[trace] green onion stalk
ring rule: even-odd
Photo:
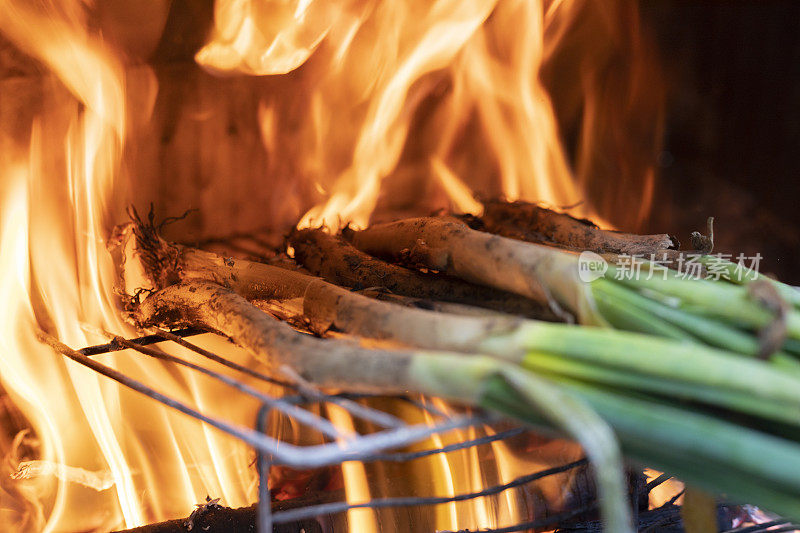
[[[600,497],[600,510],[608,531],[632,533],[633,529],[627,498],[622,456],[614,433],[608,424],[579,396],[531,372],[497,358],[429,350],[391,350],[367,349],[345,340],[316,338],[299,332],[261,311],[232,290],[212,282],[197,280],[168,286],[131,305],[132,317],[143,327],[180,322],[214,330],[226,335],[272,369],[288,366],[314,384],[330,388],[387,393],[413,392],[437,396],[492,410],[524,422],[555,428],[581,444],[594,470]],[[491,401],[496,390],[513,399],[507,406]]]

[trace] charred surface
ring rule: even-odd
[[[547,320],[558,320],[546,305],[515,294],[469,283],[441,273],[421,272],[396,265],[374,257],[357,249],[344,239],[327,233],[319,229],[306,229],[293,232],[288,240],[295,251],[295,259],[313,274],[318,275],[332,283],[358,290],[380,287],[398,295],[430,300],[472,305],[519,315]]]
[[[647,235],[638,235],[600,229],[589,220],[576,218],[564,213],[559,213],[535,204],[519,201],[489,200],[483,202],[485,210],[481,222],[486,231],[508,237],[530,242],[546,244],[577,250],[589,250],[601,254],[609,253],[647,256],[667,250],[677,248],[677,242],[667,234]]]
[[[135,318],[142,327],[183,324],[207,328],[225,335],[247,350],[257,359],[265,363],[272,372],[278,373],[283,365],[288,365],[310,382],[320,386],[360,391],[404,392],[408,386],[407,371],[412,356],[410,352],[365,349],[352,342],[334,339],[321,339],[295,331],[289,326],[269,316],[231,290],[208,281],[193,281],[171,286],[149,295],[135,310]]]

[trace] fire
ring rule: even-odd
[[[371,497],[369,484],[364,465],[357,461],[349,461],[342,464],[342,471],[347,501],[351,503],[362,503],[370,501]],[[356,510],[348,511],[348,519],[351,531],[355,531],[367,533],[377,533],[378,529],[374,514],[369,510]],[[339,428],[344,431],[354,431],[353,419],[345,410],[338,406],[328,404],[329,419]]]
[[[409,2],[352,2],[219,0],[216,5],[215,28],[211,41],[195,55],[197,62],[213,72],[273,75],[292,71],[285,94],[271,94],[262,100],[263,141],[271,153],[293,154],[292,178],[312,185],[308,194],[318,196],[298,225],[365,225],[375,210],[405,210],[409,203],[421,211],[451,206],[474,214],[480,210],[473,192],[560,206],[580,204],[575,215],[595,215],[585,191],[598,188],[591,174],[609,173],[610,182],[627,181],[626,192],[638,194],[644,201],[633,219],[619,214],[615,194],[608,194],[600,218],[613,214],[622,222],[642,222],[652,193],[652,174],[647,174],[651,151],[635,155],[619,132],[636,120],[638,124],[655,115],[660,99],[642,80],[649,72],[645,45],[636,31],[614,26],[635,20],[635,6],[600,5],[586,1],[533,2],[516,0]],[[587,49],[576,62],[581,69],[566,88],[556,79],[559,101],[553,101],[541,75],[550,62],[560,61],[559,50]],[[586,110],[577,162],[571,164],[564,149],[555,112],[556,104],[574,114],[576,109]],[[609,94],[594,89],[605,80],[601,69],[628,54],[635,63],[628,78],[614,79],[621,93]],[[306,104],[299,110],[291,103],[299,98]]]
[[[0,248],[3,338],[0,343],[3,384],[30,422],[41,448],[18,482],[44,510],[47,521],[35,529],[75,531],[129,527],[183,514],[210,491],[225,497],[228,504],[244,505],[253,499],[250,452],[244,445],[166,410],[57,355],[35,341],[34,328],[43,328],[75,348],[105,341],[102,337],[84,332],[83,323],[128,335],[136,335],[122,320],[116,303],[114,262],[105,247],[111,224],[120,220],[126,200],[122,155],[132,114],[128,108],[125,76],[118,54],[89,32],[81,3],[40,4],[35,8],[22,2],[3,1],[0,31],[18,47],[48,67],[53,77],[42,80],[45,90],[41,112],[32,120],[28,145],[0,137],[2,169],[2,238]],[[111,355],[105,362],[135,376],[145,375],[188,401],[213,404],[223,392],[195,377],[175,372],[164,366]],[[242,420],[255,411],[245,404],[232,418]],[[77,482],[95,474],[108,483],[94,484]]]
[[[600,156],[616,157],[626,147],[613,146],[614,116],[613,95],[596,95],[594,88],[603,80],[596,70],[585,70],[582,84],[551,98],[547,68],[577,39],[607,37],[589,64],[615,57],[614,24],[599,29],[577,24],[601,4],[587,1],[461,0],[412,1],[216,0],[213,36],[194,59],[216,75],[274,76],[279,80],[252,111],[272,168],[294,181],[298,198],[286,199],[305,213],[299,225],[366,225],[374,214],[451,207],[464,212],[480,212],[474,193],[560,205],[579,204],[595,186],[587,176],[602,166],[595,145],[607,149]],[[136,170],[128,157],[136,136],[146,136],[158,90],[155,74],[131,55],[155,48],[170,2],[147,1],[144,35],[101,35],[83,0],[0,0],[0,35],[37,63],[40,100],[13,120],[26,123],[24,131],[0,129],[0,370],[3,386],[30,423],[39,448],[18,481],[31,505],[42,510],[35,528],[51,531],[106,530],[182,516],[209,493],[230,506],[244,506],[256,499],[251,450],[236,440],[136,395],[53,353],[35,340],[35,328],[42,328],[75,348],[106,341],[92,331],[101,328],[125,335],[137,335],[121,318],[117,305],[115,264],[105,245],[112,225],[124,219],[124,206],[136,199]],[[252,427],[257,407],[253,401],[229,405],[223,385],[128,353],[103,356],[103,362],[226,419]],[[488,500],[437,507],[434,527],[451,529],[500,526],[519,517],[523,507],[509,495],[500,512]],[[438,494],[452,495],[461,489],[478,490],[488,482],[473,451],[434,457],[424,462]],[[557,110],[587,110],[576,162],[571,161],[562,143]],[[637,61],[632,79],[618,80],[635,105],[619,115],[623,123],[638,111],[642,122],[657,106],[643,96],[641,56],[628,50]],[[350,502],[378,496],[382,488],[369,486],[366,466],[352,462],[343,467],[345,491]],[[503,446],[494,445],[499,479],[509,481],[517,462]],[[349,513],[351,531],[378,530],[379,524],[370,510]],[[642,175],[646,211],[654,179],[645,162],[627,169],[622,178]],[[248,364],[248,358],[217,338],[200,341]],[[636,20],[631,7],[612,7],[602,20]],[[345,429],[354,424],[347,413],[331,407],[331,419]],[[589,201],[573,213],[595,214]],[[623,33],[623,44],[635,44],[633,34]],[[17,515],[20,530],[32,515]],[[125,32],[118,20],[104,27]],[[447,438],[472,438],[474,433],[464,432]],[[615,211],[605,201],[600,216]]]
[[[67,467],[98,466],[109,471],[115,489],[89,496],[60,475],[47,526],[95,527],[100,519],[96,513],[75,513],[81,505],[117,507],[126,522],[138,523],[144,519],[137,502],[129,464],[125,460],[115,428],[113,391],[97,378],[59,360],[34,341],[33,330],[37,323],[57,333],[66,342],[81,344],[88,342],[80,327],[81,320],[116,328],[122,327],[112,302],[113,264],[104,247],[104,219],[125,130],[124,98],[117,65],[81,32],[74,5],[57,12],[54,6],[43,5],[41,11],[11,2],[4,2],[0,30],[22,49],[41,60],[85,109],[62,97],[48,102],[54,113],[38,117],[32,125],[27,165],[20,164],[20,170],[3,181],[14,192],[4,196],[3,251],[0,261],[3,272],[20,272],[20,276],[3,281],[9,285],[2,321],[12,329],[3,337],[3,374],[11,394],[37,398],[26,411],[42,443],[42,458]],[[59,104],[67,109],[60,117],[54,111]],[[46,484],[38,481],[45,502]],[[105,457],[103,464],[96,464],[97,457]],[[17,373],[21,380],[8,378]]]

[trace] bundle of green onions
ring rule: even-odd
[[[270,365],[289,364],[308,379],[325,386],[388,391],[409,390],[459,400],[499,412],[529,424],[563,430],[583,445],[597,473],[603,514],[609,531],[631,531],[616,440],[627,458],[663,470],[691,484],[739,502],[752,503],[795,520],[800,515],[800,413],[800,372],[795,371],[800,328],[793,288],[753,276],[740,282],[683,280],[672,272],[662,279],[645,276],[627,279],[613,266],[591,283],[580,280],[577,254],[478,232],[444,219],[412,219],[349,234],[352,244],[373,254],[414,263],[467,280],[533,298],[545,297],[561,311],[567,310],[588,326],[551,323],[493,314],[478,316],[441,313],[380,302],[292,270],[232,259],[167,243],[140,222],[135,229],[137,253],[156,292],[133,308],[140,325],[190,323],[223,332]],[[296,338],[297,333],[272,320],[249,303],[265,300],[293,302],[294,308],[319,330],[334,328],[354,334],[397,341],[410,349],[375,351],[329,339]],[[766,361],[758,357],[765,341],[757,335],[778,320],[785,325],[785,342]],[[748,284],[768,284],[785,304],[759,298]],[[731,275],[737,265],[723,264]]]
[[[746,355],[768,357],[776,364],[800,371],[795,355],[800,355],[800,291],[739,265],[712,255],[698,256],[697,263],[718,273],[716,280],[698,279],[649,260],[628,256],[624,262],[615,264],[616,255],[607,259],[596,254],[579,255],[573,251],[521,241],[470,229],[464,225],[445,218],[419,218],[374,226],[362,231],[347,233],[348,238],[359,249],[375,255],[413,263],[470,281],[548,302],[563,314],[575,317],[580,324],[606,326],[684,341],[703,343]],[[588,279],[579,272],[587,261],[598,262],[604,270]]]

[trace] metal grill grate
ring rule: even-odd
[[[300,381],[284,382],[251,370],[189,342],[185,338],[205,332],[197,329],[189,328],[170,332],[156,329],[154,334],[130,340],[116,337],[108,344],[89,347],[66,355],[83,364],[92,361],[93,369],[156,400],[210,424],[244,441],[255,449],[258,455],[259,490],[258,523],[260,532],[271,532],[274,525],[357,509],[435,505],[468,500],[497,494],[549,476],[575,469],[585,464],[585,459],[517,478],[508,483],[450,497],[408,497],[375,499],[367,503],[355,504],[344,502],[326,503],[272,513],[267,479],[271,465],[278,465],[308,469],[340,464],[346,461],[372,462],[377,461],[403,462],[509,439],[525,432],[524,428],[513,428],[494,434],[438,448],[415,452],[400,452],[396,450],[443,432],[488,424],[497,419],[484,413],[467,413],[449,416],[439,410],[432,404],[420,402],[410,397],[398,398],[428,412],[436,421],[432,424],[409,425],[393,415],[356,402],[371,395],[325,394]],[[143,384],[125,376],[118,375],[113,369],[91,360],[92,356],[128,348],[190,368],[225,383],[243,393],[255,397],[261,404],[254,430],[233,426],[225,421],[212,418],[187,405],[171,399]],[[271,384],[286,388],[288,395],[280,397],[269,396],[223,374],[155,349],[149,345],[164,342],[174,342],[224,366]],[[267,418],[274,409],[300,423],[314,429],[336,442],[310,446],[298,446],[277,441],[264,434]],[[301,406],[310,403],[332,403],[348,411],[352,416],[369,422],[384,429],[365,435],[345,435],[326,419]],[[497,531],[515,531],[559,523],[591,509],[592,505],[511,529],[505,528]]]
[[[391,414],[357,402],[371,395],[325,394],[298,379],[293,382],[280,381],[238,364],[187,341],[188,337],[207,332],[191,328],[171,332],[154,329],[153,334],[129,340],[117,336],[108,344],[89,347],[76,351],[52,338],[44,339],[64,355],[161,403],[207,423],[245,442],[256,451],[259,482],[256,516],[259,533],[273,532],[273,526],[359,509],[440,505],[499,494],[544,478],[576,469],[586,464],[584,459],[521,476],[507,483],[446,497],[397,497],[373,499],[369,502],[353,504],[344,501],[318,504],[273,512],[268,485],[268,476],[272,465],[309,469],[340,464],[346,461],[375,462],[402,462],[509,439],[527,432],[524,428],[516,427],[463,442],[417,452],[397,451],[404,447],[454,429],[481,426],[498,420],[486,413],[468,411],[447,415],[432,405],[407,396],[398,398],[428,412],[435,421],[431,424],[410,425]],[[91,356],[128,348],[182,366],[223,382],[241,393],[257,398],[261,405],[253,428],[246,428],[206,415],[194,407],[178,401],[95,360]],[[592,521],[576,524],[576,518],[596,508],[596,501],[588,501],[578,508],[527,522],[481,531],[488,533],[558,529],[564,532],[601,531],[600,524]],[[285,389],[286,395],[278,397],[266,394],[227,375],[153,348],[153,344],[165,342],[178,344],[228,368]],[[306,447],[278,441],[265,434],[267,417],[274,410],[325,435],[331,442]],[[332,403],[348,411],[352,417],[366,421],[382,429],[368,434],[345,434],[328,420],[303,407],[313,403]],[[662,508],[636,514],[641,531],[681,531],[678,507],[669,502]],[[758,533],[764,531],[793,531],[794,527],[784,522],[774,522],[735,531],[739,533]],[[635,491],[639,496],[645,495],[670,477],[663,475]],[[731,508],[720,506],[720,513],[731,513]]]

